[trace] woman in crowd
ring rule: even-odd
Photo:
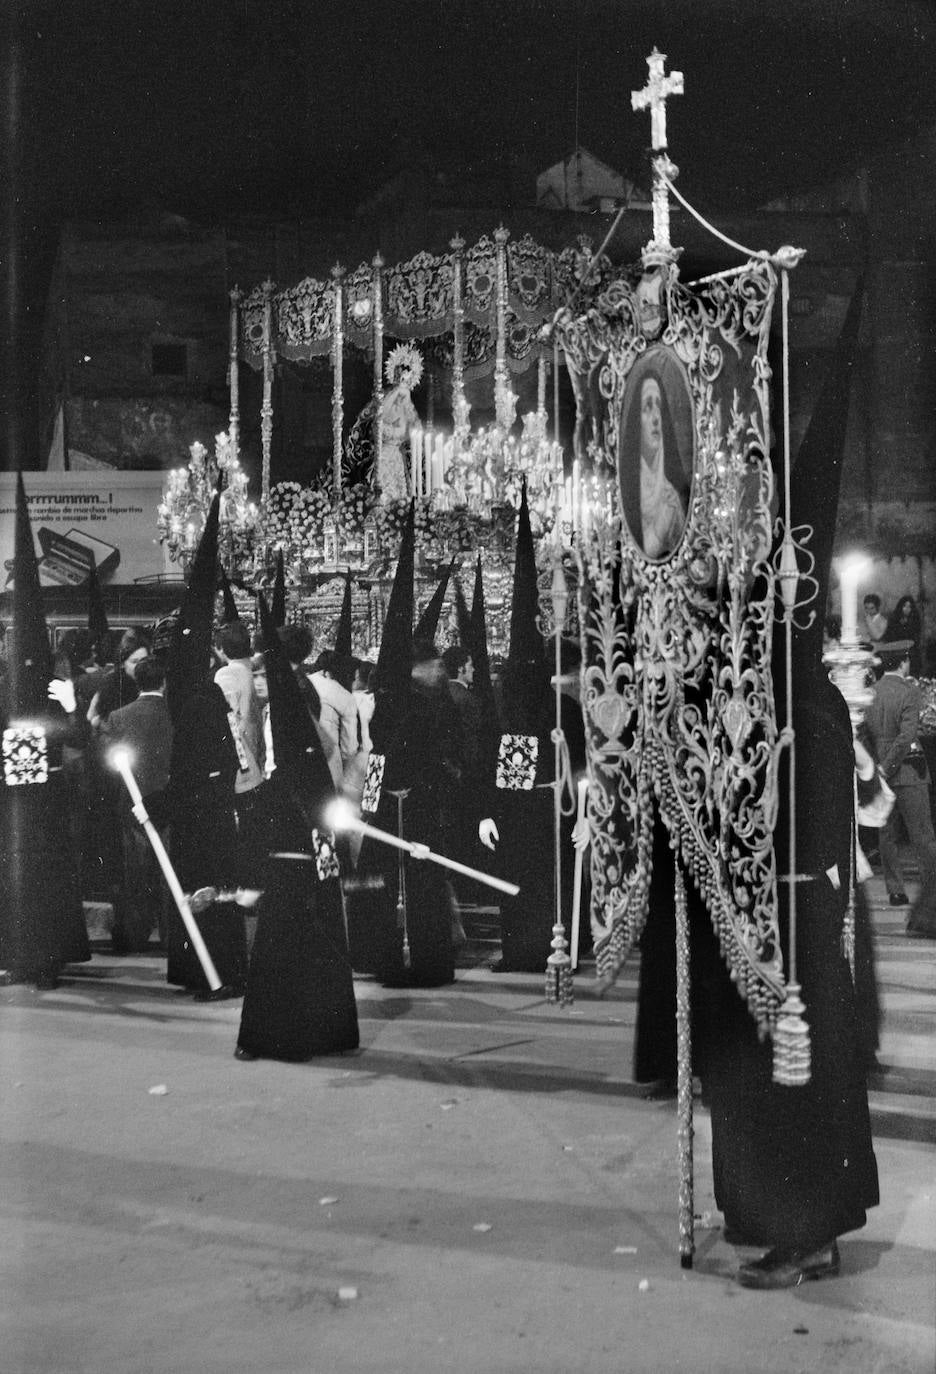
[[[119,643],[115,667],[104,679],[99,690],[95,693],[88,711],[88,719],[94,729],[113,711],[137,699],[138,693],[134,678],[136,665],[150,653],[150,639],[142,630],[131,628],[125,631]]]

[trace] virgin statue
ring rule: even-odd
[[[388,356],[385,369],[390,388],[384,395],[381,406],[380,449],[373,467],[372,480],[380,490],[382,503],[403,499],[413,494],[412,455],[408,464],[404,446],[408,449],[411,430],[422,425],[411,397],[411,392],[420,382],[423,370],[423,361],[418,351],[411,344],[399,344]]]

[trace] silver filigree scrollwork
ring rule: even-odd
[[[245,360],[257,371],[262,367],[262,358],[265,304],[263,287],[259,284],[242,300],[240,310],[240,329],[241,353]]]
[[[306,277],[295,286],[277,294],[274,301],[274,325],[277,350],[282,356],[294,359],[307,359],[312,356],[326,354],[331,347],[333,323],[333,288],[329,283]]]
[[[613,510],[579,534],[579,613],[584,655],[583,701],[590,766],[589,814],[592,830],[593,929],[599,977],[613,979],[645,923],[649,888],[654,810],[659,809],[669,828],[680,862],[707,906],[724,958],[762,1033],[772,1030],[784,992],[772,834],[776,805],[776,724],[770,663],[776,571],[770,558],[777,501],[768,453],[770,372],[765,356],[777,278],[770,264],[756,259],[737,278],[696,294],[679,284],[674,264],[661,264],[659,290],[650,297],[656,316],[626,281],[604,288],[581,315],[559,314],[555,325],[580,397],[585,396],[592,446],[619,477]],[[628,464],[645,467],[639,422],[628,415],[662,393],[670,415],[662,442],[681,453],[683,486],[672,454],[668,496],[660,478],[648,491],[632,480]],[[658,548],[651,520],[655,502],[673,507],[667,542]]]
[[[385,274],[387,289],[387,312],[393,321],[387,325],[390,333],[403,337],[417,337],[441,332],[451,319],[454,265],[451,254],[435,256],[423,251],[408,261],[388,269]]]

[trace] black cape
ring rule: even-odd
[[[381,843],[365,838],[359,860],[354,905],[356,920],[355,958],[386,983],[437,986],[453,982],[455,970],[452,937],[452,896],[445,870],[436,864],[408,858]],[[457,797],[464,766],[464,750],[459,717],[445,685],[433,692],[412,687],[402,717],[387,747],[385,771],[375,826],[396,835],[398,831],[398,800],[393,792],[409,789],[403,801],[403,837],[450,857],[458,844],[453,835],[466,818],[457,816]],[[404,961],[403,930],[398,912],[401,872],[405,890],[406,930],[409,948],[409,968]]]
[[[359,1044],[359,1030],[351,967],[348,955],[340,880],[337,876],[319,879],[308,824],[297,807],[291,787],[276,772],[270,784],[277,848],[268,858],[238,1038],[238,1047],[255,1056],[302,1062],[316,1056],[356,1049]],[[306,854],[308,858],[281,857],[277,854]]]
[[[879,1201],[877,1168],[872,1146],[865,1071],[867,1058],[859,1030],[855,991],[841,944],[852,822],[854,763],[849,715],[841,694],[820,673],[804,687],[794,709],[797,770],[797,871],[811,878],[797,883],[797,971],[811,1036],[812,1076],[806,1087],[780,1087],[772,1081],[773,1044],[758,1041],[755,1025],[724,969],[709,989],[709,1004],[703,1011],[702,1070],[711,1108],[715,1197],[727,1225],[757,1244],[812,1250],[865,1223],[867,1209]],[[780,923],[784,951],[788,948],[788,883],[780,883]],[[786,851],[782,806],[776,846],[782,872]],[[825,873],[836,864],[843,884],[837,890]]]

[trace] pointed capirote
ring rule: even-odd
[[[352,575],[350,567],[347,571],[341,610],[334,643],[334,652],[343,658],[350,658],[353,652],[352,631]]]
[[[518,733],[535,733],[542,706],[543,692],[550,678],[544,640],[539,625],[540,613],[535,554],[528,505],[526,483],[524,479],[518,516],[508,655],[502,675],[504,718],[505,730]]]
[[[195,692],[202,690],[208,681],[210,670],[217,574],[220,495],[215,492],[191,567],[182,603],[174,627],[168,655],[166,686],[166,700],[172,720],[177,720],[184,705]]]
[[[87,584],[88,597],[87,614],[87,625],[92,645],[99,645],[109,633],[109,625],[103,593],[97,571],[96,564],[92,555]]]
[[[239,619],[240,615],[233,593],[231,584],[223,566],[219,565],[218,574],[219,586],[222,596],[223,607],[222,612],[222,624],[228,624]]]
[[[449,584],[457,559],[453,558],[425,607],[413,631],[414,641],[435,642],[436,635]]]
[[[473,596],[470,617],[469,647],[471,652],[474,668],[473,690],[476,694],[483,711],[490,704],[493,713],[494,696],[490,665],[482,564],[482,557],[479,553],[476,564]]]
[[[382,753],[401,717],[409,695],[412,668],[415,552],[415,500],[411,500],[402,535],[395,572],[382,633],[375,675],[375,707],[370,731],[375,750]]]
[[[811,672],[821,664],[841,482],[854,371],[861,320],[864,289],[862,279],[858,279],[829,368],[807,428],[797,451],[791,474],[791,527],[810,526],[813,532],[808,548],[816,563],[811,574],[818,581],[814,620],[807,626],[808,614],[795,617],[793,627],[794,668],[802,670],[808,661]]]

